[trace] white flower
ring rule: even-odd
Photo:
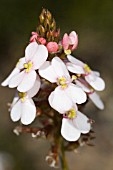
[[[57,83],[58,86],[55,89],[50,95],[49,98],[49,102],[52,108],[53,108],[59,112],[61,113],[61,112],[63,113],[71,108],[74,102],[75,103],[80,104],[85,102],[86,100],[86,95],[81,88],[72,83],[71,84],[72,80],[67,69],[65,65],[61,59],[57,57],[54,57],[51,62],[47,61],[44,64],[39,70],[39,74],[44,78],[53,83]]]
[[[89,122],[87,121],[90,120],[86,117],[88,116],[86,116],[79,111],[77,110],[77,106],[72,107],[67,113],[66,111],[64,118],[62,120],[61,133],[64,138],[68,141],[77,141],[80,137],[81,133],[85,134],[89,132],[91,128],[91,126]]]
[[[28,45],[25,51],[25,61],[26,62],[20,61],[19,67],[21,64],[21,70],[22,70],[20,73],[20,68],[17,72],[17,73],[10,75],[8,82],[9,87],[12,88],[17,87],[17,90],[21,92],[25,92],[31,89],[33,86],[35,82],[37,75],[36,71],[35,70],[39,69],[43,64],[46,60],[48,56],[48,52],[46,47],[43,45],[39,45],[35,42],[33,42]],[[17,71],[17,66],[16,69]]]
[[[40,86],[40,82],[38,77],[35,82],[33,87],[27,92],[24,93],[20,92],[19,91],[19,95],[14,98],[11,106],[11,115],[10,113],[11,118],[14,122],[19,121],[17,120],[21,119],[22,124],[27,125],[31,123],[32,123],[36,116],[36,108],[34,103],[32,99],[32,97],[36,95],[39,90]]]
[[[86,81],[82,79],[78,79],[80,80],[75,80],[75,83],[82,88],[84,92],[86,92],[89,97],[93,103],[94,103],[96,107],[102,110],[104,109],[104,104],[97,93],[96,93],[94,89],[92,89]]]
[[[67,67],[70,72],[78,74],[82,74],[85,78],[85,79],[95,90],[100,91],[104,90],[105,86],[105,83],[103,79],[101,77],[100,79],[100,74],[98,72],[94,71],[91,70],[88,65],[77,59],[70,55],[67,55],[67,57],[70,62],[68,64],[67,62]]]

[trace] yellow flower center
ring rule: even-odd
[[[91,71],[90,67],[86,64],[84,65],[84,69],[86,73],[90,73]]]
[[[64,50],[64,53],[67,55],[71,54],[71,50],[69,48],[68,50]]]
[[[23,92],[19,92],[18,94],[22,102],[26,101],[25,100],[25,96],[26,98],[27,93]]]
[[[65,77],[62,77],[58,79],[58,85],[60,85],[64,90],[67,86],[67,81]]]
[[[72,119],[76,117],[76,110],[73,108],[69,110],[66,114],[70,120],[71,119]]]
[[[25,68],[27,73],[30,72],[31,69],[33,65],[31,61],[29,61],[29,62],[24,64],[24,68]]]

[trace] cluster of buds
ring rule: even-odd
[[[61,40],[60,37],[60,31],[56,27],[56,23],[50,12],[47,10],[43,9],[39,17],[39,24],[35,32],[33,32],[28,45],[25,50],[25,56],[19,59],[15,67],[9,76],[2,82],[2,86],[8,86],[11,88],[17,88],[16,93],[13,101],[10,106],[10,113],[11,119],[15,122],[20,120],[22,124],[22,127],[16,128],[14,132],[18,134],[21,132],[26,132],[31,133],[33,137],[40,137],[44,136],[54,143],[58,143],[61,139],[65,141],[67,150],[70,146],[74,149],[80,145],[80,142],[76,141],[80,138],[81,134],[86,135],[87,137],[83,138],[83,142],[89,141],[87,134],[90,132],[91,128],[92,121],[85,114],[81,112],[81,108],[84,107],[84,103],[86,104],[89,98],[99,109],[104,109],[104,105],[96,91],[100,91],[104,90],[105,86],[104,80],[100,77],[100,73],[91,69],[87,64],[77,59],[70,54],[77,48],[78,42],[78,36],[74,30],[68,35],[66,32]],[[58,162],[58,152],[52,150],[46,158],[47,162],[48,162],[53,166],[57,166]],[[31,122],[36,122],[36,117],[43,127],[41,128],[31,128],[24,126],[33,123]]]

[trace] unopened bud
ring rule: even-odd
[[[50,14],[50,11],[47,10],[47,17],[50,22],[52,18],[51,12]]]

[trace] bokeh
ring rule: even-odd
[[[95,124],[93,125],[93,129],[95,132],[96,138],[94,141],[95,147],[85,146],[80,148],[74,152],[67,153],[67,157],[70,169],[71,170],[101,170],[113,170],[113,106],[113,0],[84,0],[45,0],[0,0],[0,83],[8,75],[15,65],[18,59],[24,55],[24,50],[29,41],[31,31],[35,31],[38,21],[38,17],[43,7],[48,9],[51,11],[57,22],[58,27],[60,27],[62,35],[67,32],[74,30],[78,33],[79,39],[79,44],[78,49],[74,52],[75,56],[88,63],[92,68],[101,72],[101,76],[105,79],[106,85],[105,91],[100,93],[101,97],[105,103],[105,107],[104,111],[100,111],[90,102],[87,106],[84,111],[87,115],[95,120]],[[7,103],[11,101],[15,91],[7,88],[0,87],[0,170],[48,170],[50,169],[45,161],[45,157],[49,148],[49,143],[44,140],[38,140],[34,139],[29,135],[24,134],[20,136],[16,136],[13,132],[14,127],[19,124],[11,121],[8,111]]]

